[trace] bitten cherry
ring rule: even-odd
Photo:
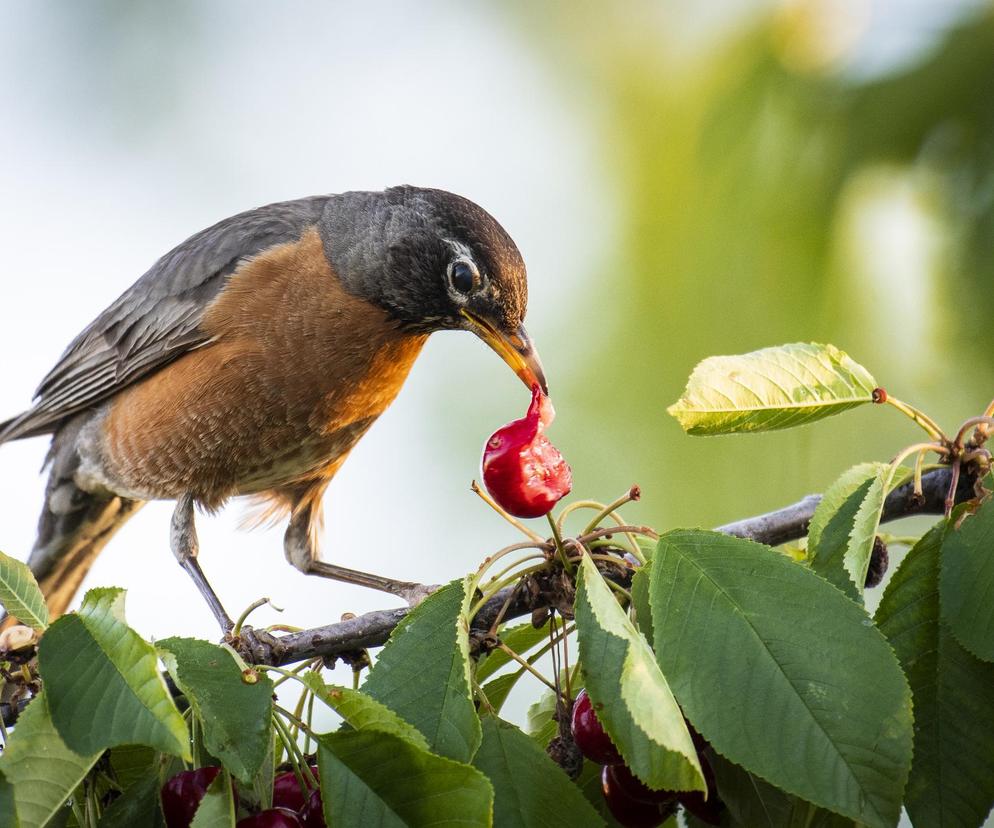
[[[210,766],[193,770],[183,771],[170,778],[161,789],[161,798],[163,814],[168,828],[189,828],[195,814],[209,786],[221,771],[219,767]]]
[[[574,741],[585,757],[598,764],[611,765],[623,763],[623,759],[598,719],[586,690],[580,690],[573,707],[571,721],[571,730]]]
[[[485,486],[496,502],[509,513],[520,518],[540,517],[548,513],[558,501],[571,491],[572,484],[571,469],[561,454],[542,433],[556,415],[551,403],[536,384],[532,389],[532,399],[525,417],[511,422],[494,432],[485,445],[482,464],[482,473]]]

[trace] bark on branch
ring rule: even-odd
[[[257,663],[283,665],[320,656],[331,659],[367,648],[384,644],[392,631],[408,612],[407,608],[371,612],[333,624],[279,637],[264,637],[254,655]],[[809,495],[796,503],[775,511],[716,527],[718,531],[771,545],[778,545],[805,536],[813,513],[821,498],[817,495]],[[923,497],[916,499],[910,482],[894,490],[886,499],[882,517],[884,522],[919,514],[941,514],[951,479],[950,469],[940,468],[923,475]],[[495,595],[474,618],[473,628],[482,632],[488,630],[512,592],[510,587]],[[502,618],[507,621],[530,613],[536,608],[527,595],[513,595]],[[960,480],[956,494],[957,503],[974,497],[974,480],[965,474]]]

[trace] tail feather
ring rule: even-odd
[[[77,485],[74,478],[80,463],[76,450],[76,439],[87,415],[82,415],[65,424],[54,435],[47,459],[50,469],[44,502],[38,524],[37,540],[27,562],[38,581],[53,618],[64,613],[74,597],[90,567],[111,537],[145,502],[123,498],[106,492],[96,493],[85,491]]]

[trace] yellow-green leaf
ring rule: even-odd
[[[8,614],[18,619],[21,623],[40,631],[44,630],[48,625],[49,618],[47,606],[33,574],[27,565],[0,552],[0,603]]]
[[[877,384],[868,371],[835,346],[810,343],[795,343],[733,356],[718,356],[705,359],[694,370],[682,397],[667,410],[689,434],[710,435],[783,429],[808,423],[872,401],[872,393]]]

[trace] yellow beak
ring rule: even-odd
[[[471,330],[496,352],[514,371],[529,389],[534,385],[539,385],[543,392],[548,395],[548,387],[540,359],[523,325],[514,334],[507,334],[500,331],[486,320],[462,308],[461,313],[471,324]]]

